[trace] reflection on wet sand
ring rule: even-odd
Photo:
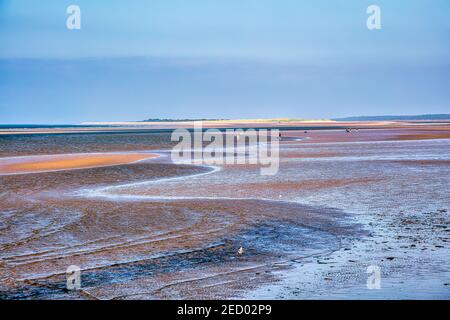
[[[71,170],[0,176],[0,298],[154,299],[175,298],[222,298],[245,297],[286,298],[327,297],[340,294],[341,298],[358,296],[367,297],[374,293],[360,289],[365,285],[366,267],[371,264],[380,264],[388,279],[405,279],[412,273],[427,278],[426,296],[438,298],[450,296],[444,280],[448,274],[449,239],[445,228],[449,223],[446,187],[450,181],[448,172],[449,140],[390,141],[398,132],[379,130],[375,132],[357,132],[352,142],[347,133],[329,131],[312,133],[307,140],[285,139],[280,148],[280,173],[273,177],[261,176],[258,168],[245,165],[220,167],[218,171],[208,166],[172,164],[167,151],[168,138],[160,135],[121,135],[98,137],[95,142],[87,135],[77,137],[75,145],[84,152],[115,151],[121,144],[126,151],[114,156],[114,160],[104,153],[101,161],[119,161],[110,165]],[[30,154],[67,152],[66,138],[31,137],[0,141],[7,149],[26,141]],[[66,271],[68,265],[79,265],[82,270],[82,291],[66,291]],[[130,146],[143,146],[150,140],[149,150],[156,150],[160,157],[150,158],[148,153],[132,153]],[[39,169],[51,170],[60,165],[61,159],[39,163]],[[90,155],[68,160],[70,165],[90,162]],[[284,136],[304,136],[304,131],[283,132]],[[236,254],[240,247],[244,247],[244,255]],[[402,285],[392,280],[393,287]],[[399,135],[414,135],[409,131]]]

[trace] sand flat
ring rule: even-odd
[[[11,174],[18,174],[42,172],[78,169],[100,167],[127,164],[142,160],[156,157],[158,155],[141,153],[102,153],[100,154],[78,154],[52,155],[21,157],[5,158],[0,158],[0,175]]]
[[[221,170],[170,162],[168,138],[158,134],[49,135],[24,137],[6,136],[0,140],[1,164],[43,163],[77,160],[69,156],[112,156],[149,155],[156,150],[163,155],[156,161],[142,161],[128,165],[100,165],[87,169],[29,174],[0,175],[0,260],[0,299],[167,299],[276,298],[285,299],[318,298],[449,298],[449,293],[448,200],[450,140],[421,139],[423,133],[427,136],[449,132],[446,128],[427,129],[418,125],[413,128],[388,128],[351,130],[283,130],[280,146],[280,167],[276,176],[261,176],[258,165],[221,166]],[[71,264],[82,268],[82,291],[65,291],[66,270]],[[382,290],[367,290],[367,266],[373,263],[383,269]],[[418,134],[416,141],[402,141],[394,137]],[[236,253],[242,245],[245,253],[240,257]]]

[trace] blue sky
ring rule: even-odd
[[[298,0],[190,0],[125,1],[111,0],[40,0],[0,0],[0,123],[76,123],[84,121],[105,121],[138,120],[149,118],[250,118],[273,117],[320,118],[357,115],[448,113],[450,109],[450,2],[446,0],[399,0],[395,1],[335,0],[302,1]],[[366,9],[371,3],[381,6],[382,30],[370,31],[366,28]],[[71,4],[79,4],[82,16],[82,30],[66,30],[66,7]]]

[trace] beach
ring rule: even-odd
[[[273,176],[263,176],[256,165],[225,165],[173,164],[170,155],[174,142],[170,140],[170,129],[190,125],[175,123],[159,123],[136,127],[125,124],[119,127],[0,129],[0,299],[374,299],[450,299],[450,247],[449,243],[450,203],[448,188],[450,184],[450,127],[449,123],[392,122],[360,123],[280,122],[238,122],[206,123],[205,127],[233,128],[276,127],[281,130],[279,172]],[[66,270],[71,264],[81,268],[81,290],[66,290]],[[367,268],[374,265],[381,269],[381,289],[371,290],[367,287]],[[244,254],[236,254],[241,246]]]

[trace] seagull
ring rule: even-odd
[[[240,247],[238,251],[237,250],[237,254],[240,256],[243,255],[244,251],[243,247]]]

